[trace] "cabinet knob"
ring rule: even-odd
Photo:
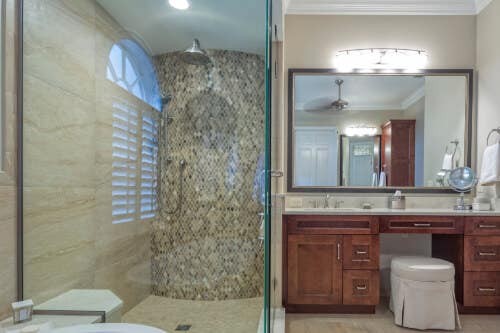
[[[478,291],[483,292],[495,292],[496,290],[496,288],[488,288],[480,287],[479,286]]]
[[[341,252],[340,246],[341,248],[340,243],[337,243],[337,260],[340,261],[340,250]]]
[[[414,225],[413,223],[414,227],[431,227],[431,224],[429,223],[414,223]]]
[[[356,286],[356,289],[359,290],[366,290],[367,288],[367,286],[366,285],[362,285],[360,286]]]
[[[364,255],[368,253],[367,251],[356,251],[356,254],[359,255]]]

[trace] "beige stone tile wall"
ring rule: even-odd
[[[211,62],[206,67],[187,65],[179,52],[166,53],[155,57],[162,94],[173,96],[166,109],[167,114],[173,117],[173,122],[164,128],[166,135],[162,135],[160,143],[160,158],[164,161],[171,157],[171,163],[162,163],[159,199],[160,217],[152,229],[152,290],[154,295],[179,299],[220,300],[257,297],[263,295],[264,275],[263,243],[259,238],[261,219],[258,214],[264,210],[260,202],[260,187],[254,184],[264,166],[258,162],[264,150],[265,82],[265,62],[262,56],[242,52],[222,50],[206,50]],[[183,189],[182,207],[175,211],[180,195],[181,176]],[[179,165],[180,160],[185,160],[186,164],[181,175]]]
[[[114,43],[130,36],[93,0],[25,0],[24,17],[24,111],[25,141],[24,154],[25,168],[24,172],[25,274],[25,295],[39,303],[73,288],[109,288],[125,301],[124,312],[144,299],[150,292],[149,224],[146,220],[112,225],[112,167],[113,99],[117,97],[143,107],[144,103],[106,79],[106,68],[109,52]]]
[[[10,303],[16,300],[16,198],[17,194],[16,185],[16,156],[17,152],[16,135],[16,102],[17,98],[16,55],[15,43],[17,38],[16,29],[16,0],[7,0],[4,31],[5,42],[3,75],[4,83],[2,100],[3,104],[0,113],[4,121],[0,134],[3,135],[3,151],[0,157],[0,270],[0,321],[10,313]]]

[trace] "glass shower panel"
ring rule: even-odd
[[[243,1],[189,1],[190,7],[183,11],[171,7],[168,1],[146,0],[24,0],[23,44],[24,164],[24,297],[33,299],[38,306],[50,310],[80,309],[82,297],[118,298],[124,303],[119,312],[120,321],[154,326],[169,332],[184,330],[195,332],[265,332],[269,318],[269,291],[270,265],[270,96],[267,0]],[[199,39],[198,49],[190,49],[194,39]],[[97,307],[84,310],[101,310],[102,303],[93,302]]]

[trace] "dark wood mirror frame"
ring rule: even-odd
[[[306,193],[392,193],[397,189],[401,189],[406,193],[421,193],[448,194],[455,193],[452,189],[436,187],[385,187],[379,188],[373,187],[316,187],[294,186],[293,181],[294,170],[293,161],[294,142],[293,137],[294,111],[294,79],[296,75],[372,75],[380,75],[393,76],[397,75],[408,76],[416,75],[435,76],[463,76],[467,79],[468,91],[466,106],[465,147],[465,166],[472,167],[472,142],[473,106],[474,90],[473,86],[474,80],[474,70],[470,69],[432,69],[408,71],[404,70],[370,70],[369,72],[364,70],[354,70],[350,72],[345,72],[334,69],[320,69],[292,68],[288,70],[288,95],[287,99],[288,103],[287,132],[287,191],[297,193],[297,192]]]

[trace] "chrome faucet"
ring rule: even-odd
[[[328,194],[326,194],[324,200],[324,208],[329,208],[329,203],[330,195]]]
[[[345,202],[341,200],[336,200],[334,204],[334,208],[340,208],[341,204],[342,204]]]

